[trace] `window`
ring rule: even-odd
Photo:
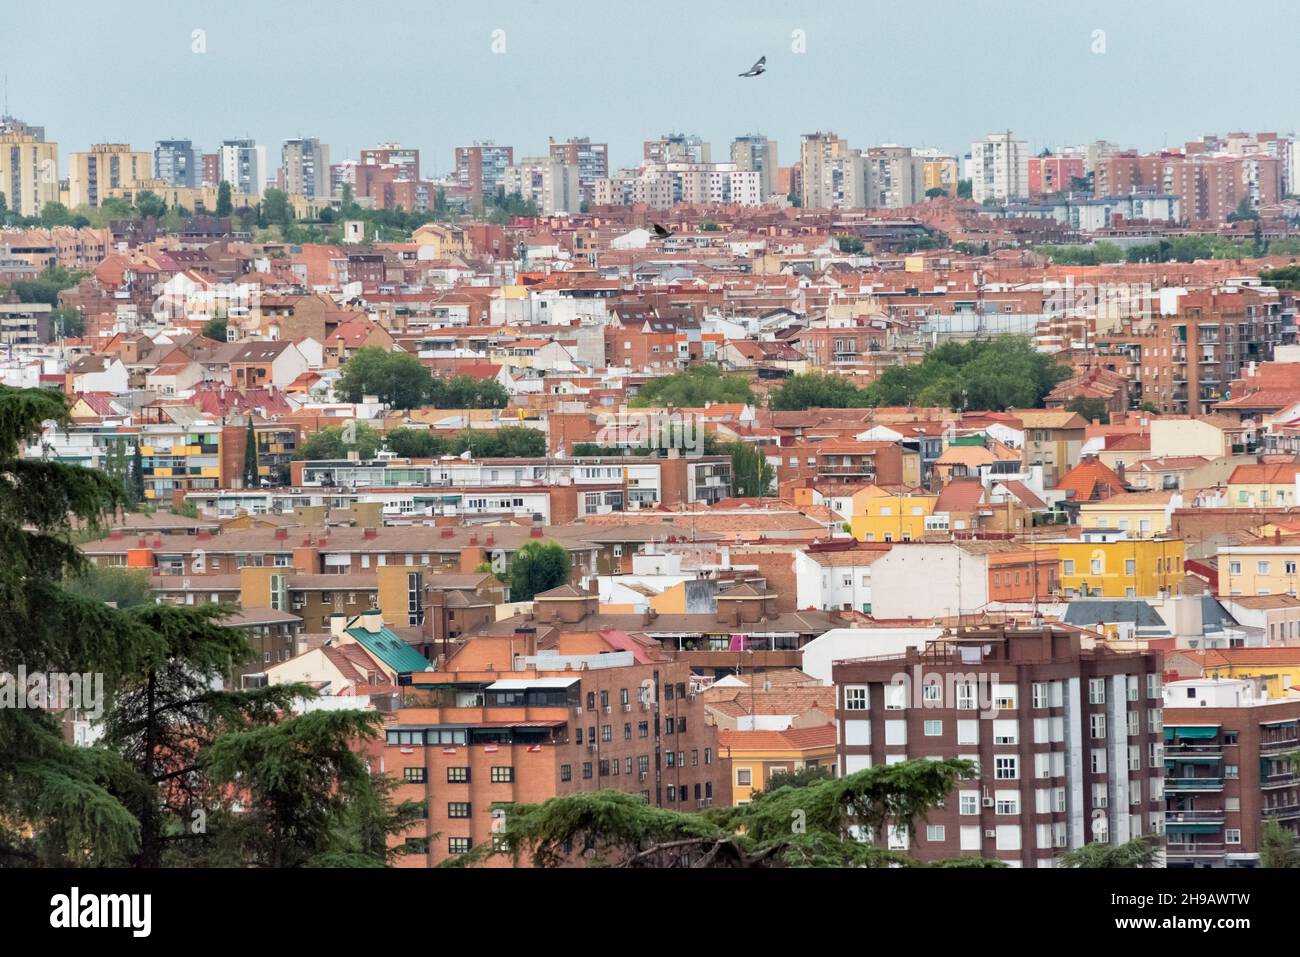
[[[1104,704],[1106,700],[1105,678],[1091,678],[1089,681],[1089,704]]]
[[[1238,845],[1241,843],[1241,830],[1236,828],[1225,828],[1224,834],[1225,836],[1225,844]]]
[[[902,720],[887,720],[885,723],[885,742],[886,746],[899,746],[906,745],[907,741],[907,723]]]
[[[1091,749],[1091,772],[1097,774],[1105,774],[1107,769],[1106,750],[1102,748]]]
[[[514,780],[514,770],[512,766],[493,766],[491,769],[490,779],[492,783],[512,783]]]
[[[938,843],[946,841],[945,825],[927,825],[927,841]]]
[[[1105,738],[1106,734],[1106,716],[1103,714],[1092,714],[1090,717],[1090,733],[1091,737],[1096,739]]]
[[[593,766],[592,762],[584,762],[582,769],[582,776],[584,780],[588,780],[592,778],[593,774]]]
[[[957,710],[976,710],[977,706],[976,695],[976,686],[972,683],[962,683],[957,685]]]
[[[448,839],[448,853],[454,855],[460,855],[468,853],[471,849],[472,845],[472,839],[467,837],[453,837]]]
[[[447,783],[470,783],[470,767],[447,767]]]
[[[901,683],[889,684],[884,686],[884,710],[905,710],[907,702],[907,687]]]
[[[977,745],[979,742],[979,720],[957,720],[957,743],[960,745]]]
[[[736,768],[736,783],[738,787],[750,787],[752,784],[752,771],[748,768]]]
[[[1015,710],[1017,706],[1017,686],[1013,684],[994,683],[992,689],[994,706],[995,710]]]
[[[1002,719],[993,721],[994,745],[1018,745],[1018,723],[1015,719],[1009,720]]]
[[[941,736],[943,732],[942,725],[942,721],[938,720],[926,720],[924,723],[924,736],[931,737]]]
[[[995,798],[995,810],[997,815],[1020,815],[1020,796],[1018,791],[1012,790],[997,790]]]
[[[572,780],[572,768],[570,764],[562,764],[560,770],[560,780],[563,782],[567,782]]]
[[[979,814],[979,791],[961,791],[959,794],[959,815],[965,815],[967,816]]]
[[[426,779],[426,773],[424,768],[417,768],[409,767],[403,769],[403,778],[406,783],[425,783]]]
[[[1048,690],[1049,686],[1047,682],[1036,682],[1031,685],[1032,697],[1032,707],[1036,709],[1048,707],[1049,694]]]
[[[994,778],[998,780],[1013,780],[1018,778],[1018,758],[1014,756],[994,756]]]
[[[449,818],[458,819],[470,818],[471,814],[471,806],[469,802],[449,802],[447,806],[448,810],[447,813]]]

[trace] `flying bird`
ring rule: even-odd
[[[666,239],[675,234],[674,231],[666,229],[661,225],[654,222],[653,228],[657,239]]]
[[[741,77],[751,77],[760,75],[764,73],[766,69],[765,65],[766,61],[766,56],[761,56],[748,71],[738,74]]]

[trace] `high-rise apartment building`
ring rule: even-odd
[[[911,148],[889,144],[868,149],[865,154],[866,178],[870,185],[867,203],[869,207],[897,209],[913,205],[923,200],[925,192],[925,159],[915,155]]]
[[[761,198],[764,202],[772,194],[777,191],[776,178],[778,165],[777,142],[759,134],[750,134],[735,138],[731,145],[731,160],[739,171],[753,171],[759,173],[759,189]]]
[[[191,140],[157,140],[154,152],[154,178],[162,181],[171,186],[186,188],[196,188],[203,185],[202,153],[192,145]]]
[[[128,144],[94,144],[88,152],[71,153],[69,165],[69,205],[74,208],[81,206],[97,207],[117,189],[133,190],[140,181],[151,179],[153,158],[148,152],[133,152]]]
[[[415,181],[420,179],[420,152],[418,148],[408,148],[395,143],[384,143],[377,147],[361,150],[360,165],[392,166],[396,168],[396,179]]]
[[[655,140],[645,141],[643,145],[643,158],[648,163],[710,163],[710,145],[699,136],[676,133],[669,133]]]
[[[589,138],[584,137],[558,143],[552,139],[549,144],[549,156],[567,166],[576,167],[578,172],[578,184],[582,200],[589,202],[594,200],[596,181],[609,177],[608,145],[604,143],[592,143]]]
[[[471,146],[455,147],[456,178],[458,185],[469,190],[470,203],[472,207],[482,205],[485,201],[496,198],[502,193],[502,183],[506,169],[514,163],[513,147],[499,146],[490,141],[476,142]]]
[[[970,156],[972,189],[972,197],[977,203],[992,200],[1003,202],[1028,196],[1028,163],[1029,157],[1027,143],[1013,138],[1011,132],[992,134],[983,140],[972,143]]]
[[[524,201],[533,201],[542,215],[577,212],[582,200],[579,183],[579,170],[577,166],[566,164],[550,156],[522,158],[518,163],[506,167],[501,181],[503,192],[507,195],[519,194]]]
[[[44,128],[32,126],[9,116],[0,117],[0,192],[5,195],[8,208],[23,216],[37,216],[46,203],[59,201],[59,173],[57,144],[45,141]]]
[[[250,139],[223,140],[218,152],[220,180],[229,183],[233,190],[258,199],[263,193],[267,177],[267,168],[265,147]]]
[[[847,142],[834,134],[818,132],[802,136],[800,158],[802,189],[801,199],[803,208],[840,209],[865,208],[869,194],[868,169],[860,150],[850,149]]]
[[[1168,867],[1258,867],[1263,825],[1270,818],[1294,835],[1300,825],[1300,778],[1288,757],[1300,749],[1300,700],[1268,697],[1262,679],[1204,678],[1171,682],[1164,687],[1164,740],[1165,858]]]
[[[1121,843],[1142,834],[1161,832],[1164,822],[1161,656],[1158,652],[1118,653],[1103,647],[1084,648],[1079,632],[1051,624],[1028,627],[1004,626],[963,629],[900,656],[835,661],[840,772],[846,775],[873,766],[921,758],[972,760],[979,767],[980,779],[964,782],[911,833],[887,827],[889,846],[927,861],[964,856],[992,857],[1016,867],[1053,867],[1059,854],[1094,841]]]
[[[298,138],[285,141],[282,147],[282,159],[280,177],[282,187],[287,194],[314,199],[325,199],[331,197],[329,147],[315,138]]]

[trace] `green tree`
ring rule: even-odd
[[[219,217],[228,217],[233,213],[232,191],[230,182],[222,180],[218,187],[215,214]]]
[[[143,190],[136,194],[134,204],[136,209],[142,217],[157,219],[161,220],[167,212],[167,204],[163,199],[150,190]]]
[[[764,455],[754,446],[747,442],[737,441],[724,445],[722,451],[731,455],[733,478],[733,494],[739,498],[760,497],[769,494],[774,478],[774,471]]]
[[[449,866],[473,865],[498,855],[544,867],[579,865],[621,867],[869,867],[920,866],[913,857],[877,846],[888,826],[912,829],[961,782],[974,774],[973,762],[949,759],[942,761],[916,760],[873,767],[842,778],[807,775],[755,794],[751,803],[737,807],[713,808],[697,813],[654,807],[636,795],[606,790],[554,798],[540,804],[505,804],[503,829],[493,843],[483,845]],[[974,859],[967,866],[1002,866],[997,862]]]
[[[848,380],[833,373],[814,372],[795,375],[787,379],[776,389],[769,394],[768,403],[771,409],[781,411],[800,411],[810,408],[849,408],[862,407],[868,405],[866,391],[857,388]]]
[[[244,488],[257,488],[259,484],[257,446],[256,437],[251,415],[250,415],[246,430],[246,437],[243,468],[243,480]]]
[[[711,366],[693,366],[681,372],[652,379],[644,384],[629,405],[636,407],[700,408],[708,402],[753,404],[754,399],[748,380],[745,376],[723,374],[718,367]]]
[[[1120,844],[1092,842],[1063,854],[1059,860],[1059,866],[1069,868],[1095,869],[1100,868],[1119,868],[1128,869],[1157,868],[1162,866],[1160,850],[1162,845],[1158,835],[1142,835]]]
[[[941,187],[933,187],[925,191],[926,198],[932,199],[940,197],[947,197],[948,193],[947,190]]]
[[[400,428],[389,431],[384,437],[384,443],[388,449],[396,455],[403,458],[434,458],[448,454],[448,444],[445,438],[435,435],[427,429]]]
[[[530,540],[515,553],[510,570],[510,596],[512,601],[530,601],[537,594],[567,583],[571,572],[571,559],[567,549],[555,542]]]
[[[350,451],[356,451],[361,459],[374,459],[382,443],[382,436],[378,431],[363,423],[350,423],[344,426],[324,428],[311,435],[295,451],[295,458],[302,460],[345,460]]]
[[[863,240],[857,237],[849,236],[839,236],[835,238],[839,252],[854,255],[860,254],[864,251],[865,247]]]
[[[367,395],[377,395],[379,400],[397,409],[413,409],[423,405],[432,388],[433,378],[428,368],[424,366],[416,356],[405,352],[389,352],[377,347],[363,347],[346,364],[334,387],[335,395],[345,402],[358,403]]]
[[[145,570],[89,564],[68,577],[68,589],[72,594],[123,609],[154,603],[155,599],[150,576]]]
[[[21,664],[30,672],[101,673],[109,695],[122,678],[158,651],[158,640],[120,611],[62,587],[67,575],[83,572],[87,563],[71,540],[73,522],[94,532],[103,528],[105,516],[125,503],[122,485],[100,471],[67,464],[21,458],[20,448],[41,434],[46,422],[69,423],[64,397],[41,390],[18,390],[0,386],[0,556],[0,672],[15,673]],[[114,864],[126,861],[139,847],[138,821],[114,795],[140,786],[130,769],[109,750],[66,746],[54,715],[39,709],[0,708],[0,864]]]
[[[240,812],[223,815],[221,832],[215,839],[219,857],[247,866],[277,867],[382,867],[403,851],[388,848],[388,837],[409,828],[419,818],[420,808],[414,801],[392,806],[392,783],[372,773],[355,745],[378,738],[383,718],[378,713],[359,710],[317,711],[224,733],[207,750],[205,769],[215,786],[246,792]]]
[[[959,179],[957,192],[958,198],[971,199],[973,195],[972,188],[972,181],[969,179]]]
[[[278,226],[285,229],[293,222],[293,214],[287,193],[278,189],[270,188],[264,191],[260,207],[260,226]]]
[[[1259,847],[1259,866],[1265,868],[1300,868],[1300,852],[1297,848],[1297,839],[1295,831],[1282,826],[1276,818],[1268,817],[1262,822]]]
[[[509,395],[499,381],[492,379],[480,381],[464,375],[445,378],[431,378],[426,397],[428,405],[441,409],[503,409],[509,404]]]
[[[1071,399],[1065,405],[1065,409],[1077,413],[1090,422],[1095,420],[1103,424],[1109,424],[1110,420],[1109,411],[1104,400],[1079,396]]]
[[[227,341],[228,329],[228,321],[226,317],[216,317],[207,321],[204,326],[202,331],[202,335],[217,342],[225,343]]]
[[[146,499],[146,492],[144,478],[143,459],[140,445],[138,441],[133,447],[130,470],[129,499],[133,506],[138,506]]]

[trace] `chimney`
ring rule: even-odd
[[[384,625],[381,611],[378,609],[370,609],[362,615],[362,624],[366,631],[373,634],[382,631]]]
[[[344,637],[347,623],[347,617],[341,612],[333,612],[330,617],[330,633],[333,639],[338,639]]]
[[[529,626],[518,626],[515,630],[515,641],[522,643],[523,650],[522,654],[526,657],[535,657],[537,653],[537,632],[536,628]]]
[[[445,527],[441,530],[440,537],[443,539],[450,539],[454,537],[454,529],[450,527]]]
[[[530,531],[529,537],[533,539],[539,539],[543,538],[543,529],[534,526]]]
[[[377,539],[377,528],[371,527],[366,527],[363,532],[363,538],[367,540]]]
[[[283,541],[287,540],[288,534],[288,530],[285,528],[277,528],[274,533],[273,538],[279,541]]]

